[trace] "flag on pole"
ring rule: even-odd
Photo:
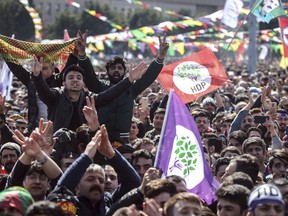
[[[209,205],[216,199],[215,193],[220,183],[214,179],[208,164],[205,158],[199,132],[193,118],[185,105],[177,95],[171,89],[163,127],[160,139],[160,142],[155,162],[155,167],[161,168],[165,176],[176,175],[184,178],[187,184],[187,187],[189,191],[196,194]]]
[[[238,17],[243,6],[243,2],[240,0],[226,0],[226,1],[223,12],[223,18],[222,16],[221,22],[227,26],[231,27],[232,28],[236,28],[238,23]]]
[[[281,33],[282,43],[283,50],[282,48],[281,50],[282,58],[280,62],[280,67],[283,68],[287,68],[288,64],[288,18],[286,17],[282,17],[278,19],[279,21],[279,25]]]
[[[11,99],[10,94],[11,89],[12,91],[12,81],[13,75],[8,66],[5,62],[3,62],[2,69],[0,72],[0,92],[2,96],[5,96],[6,100],[10,100]]]
[[[210,49],[206,48],[202,50],[178,61],[163,67],[163,68],[158,77],[158,79],[168,93],[172,87],[180,98],[181,98],[184,103],[187,103],[197,99],[200,96],[202,96],[224,85],[228,78],[226,73],[223,67],[214,54]]]
[[[253,14],[263,21],[267,23],[269,23],[271,19],[281,16],[287,15],[286,14],[281,1],[279,0],[257,0],[253,6],[251,10],[252,15]]]

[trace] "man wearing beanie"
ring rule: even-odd
[[[28,207],[34,203],[34,201],[30,193],[25,189],[21,187],[15,186],[16,187],[11,187],[5,190],[0,193],[0,215],[19,216],[25,216],[27,211]]]
[[[255,188],[251,193],[249,197],[248,204],[248,211],[247,216],[284,216],[285,203],[282,195],[281,192],[277,186],[270,184],[264,184]]]

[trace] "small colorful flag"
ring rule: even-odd
[[[259,18],[263,21],[267,23],[269,23],[271,19],[281,16],[285,16],[286,14],[281,1],[279,0],[257,0],[255,4],[253,6],[250,12]]]
[[[168,93],[172,87],[180,98],[181,98],[184,103],[187,103],[197,99],[197,98],[217,89],[225,84],[228,79],[227,75],[223,67],[214,54],[210,49],[206,48],[202,50],[178,61],[164,67],[158,77],[158,79]]]
[[[165,176],[178,175],[186,180],[188,191],[196,194],[209,205],[216,200],[215,192],[216,192],[219,186],[219,182],[214,178],[204,155],[202,144],[199,132],[193,118],[185,105],[172,89],[170,92],[168,104],[166,112],[164,124],[162,130],[159,146],[155,162],[155,167],[161,168]]]

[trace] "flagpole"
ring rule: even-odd
[[[154,163],[154,166],[155,168],[159,157],[161,146],[163,145],[162,141],[163,143],[163,138],[166,127],[167,120],[169,111],[172,98],[172,94],[174,91],[173,87],[172,89],[171,87],[169,94],[168,102],[167,103],[165,113],[164,120],[162,126],[163,124],[161,131],[159,143],[157,150],[157,152]]]

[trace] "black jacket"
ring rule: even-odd
[[[36,86],[37,91],[41,100],[47,105],[48,109],[48,119],[53,121],[53,132],[54,132],[61,128],[69,128],[70,122],[75,119],[72,119],[73,111],[73,105],[65,88],[49,88],[49,87],[41,75],[37,76],[32,75],[34,81]],[[77,109],[79,121],[78,127],[87,122],[83,114],[82,110],[86,103],[86,96],[94,96],[96,109],[108,103],[113,100],[126,90],[132,85],[127,77],[112,88],[100,93],[97,95],[91,92],[85,92],[83,89],[77,103]],[[109,115],[109,113],[105,113],[105,115]]]
[[[149,65],[146,73],[138,80],[128,89],[116,99],[105,105],[98,110],[99,120],[100,124],[105,124],[109,135],[110,140],[119,140],[121,136],[121,138],[129,138],[129,133],[131,125],[131,121],[133,114],[134,99],[142,92],[153,83],[161,71],[164,64],[156,59]],[[95,73],[92,65],[88,57],[83,61],[79,60],[79,66],[83,68],[85,72],[85,83],[88,89],[94,93],[98,93],[108,89],[112,86],[98,80]],[[109,113],[109,115],[106,114]]]

